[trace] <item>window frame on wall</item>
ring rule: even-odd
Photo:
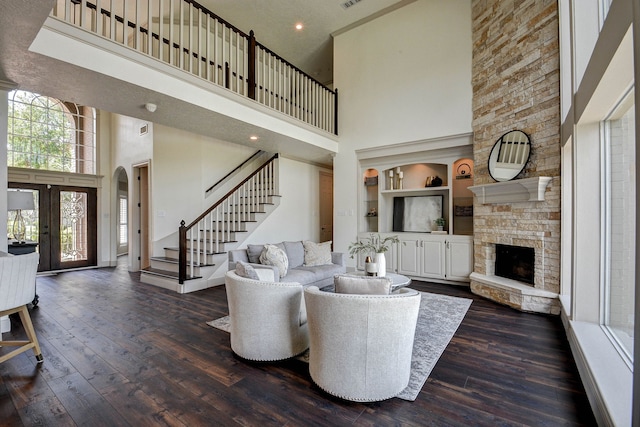
[[[631,295],[621,298],[622,302],[626,301],[631,303],[632,313],[635,299],[635,216],[636,196],[635,179],[629,179],[629,185],[633,191],[632,195],[625,193],[625,197],[633,197],[632,201],[623,207],[618,207],[629,221],[626,227],[634,229],[623,231],[617,229],[619,224],[622,220],[617,216],[615,200],[620,198],[620,194],[614,189],[614,177],[616,166],[620,169],[620,161],[626,157],[624,152],[620,153],[614,153],[613,144],[626,144],[635,152],[635,119],[634,90],[630,88],[603,121],[601,125],[601,141],[602,153],[601,157],[602,183],[601,199],[602,209],[602,275],[600,283],[601,291],[600,324],[615,349],[629,368],[633,370],[633,343],[634,337],[625,337],[619,327],[614,327],[612,323],[612,305],[620,303],[619,298],[613,295],[621,290],[631,291]],[[624,242],[620,242],[616,236],[628,236],[632,237],[633,254],[626,268],[615,268],[615,264],[622,265],[616,257],[621,247],[624,249]],[[615,135],[613,130],[627,114],[632,114],[632,126],[629,126],[630,134]],[[634,269],[629,282],[626,287],[622,282],[628,273],[617,274],[630,269]],[[631,335],[635,325],[631,324]]]
[[[94,108],[88,107],[27,91],[13,90],[8,96],[7,165],[13,167],[42,170],[48,170],[69,173],[96,174],[96,113]]]
[[[126,195],[122,195],[118,197],[118,245],[121,247],[126,247],[128,244],[128,201]]]

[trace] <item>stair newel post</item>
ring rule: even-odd
[[[179,231],[179,251],[178,260],[179,272],[178,276],[179,284],[184,284],[186,277],[186,271],[187,265],[186,258],[186,249],[187,229],[185,225],[185,221],[183,219],[180,224]]]
[[[219,208],[215,208],[215,238],[216,242],[219,242],[220,238],[220,231],[221,223],[219,213],[220,212]],[[217,243],[217,244],[219,248],[219,243]]]
[[[336,87],[335,91],[334,102],[334,134],[338,136],[338,90]]]
[[[248,58],[248,98],[255,100],[256,98],[256,84],[255,79],[257,62],[256,64],[256,40],[253,29],[252,31],[251,29],[249,37]]]
[[[279,187],[279,157],[277,153],[271,164],[274,171],[274,195],[278,195],[280,194]]]

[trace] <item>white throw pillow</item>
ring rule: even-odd
[[[303,241],[304,251],[304,266],[314,266],[332,264],[331,247],[332,241],[329,241],[321,243],[316,243],[309,241]]]
[[[346,275],[335,275],[334,277],[335,293],[356,294],[387,295],[391,293],[392,285],[392,280],[386,277],[373,277]]]
[[[284,277],[287,273],[288,267],[288,259],[285,251],[274,245],[266,244],[260,255],[259,260],[261,264],[268,265],[272,265],[277,268],[279,272],[280,278]]]

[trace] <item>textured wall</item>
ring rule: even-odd
[[[560,265],[560,120],[559,73],[558,10],[556,0],[472,0],[473,61],[472,66],[474,152],[475,163],[474,185],[494,182],[488,172],[487,163],[491,149],[498,138],[508,130],[519,129],[530,135],[532,144],[531,158],[524,171],[517,179],[544,176],[554,177],[547,189],[544,202],[527,202],[482,205],[476,201],[474,208],[474,237],[475,273],[492,275],[492,245],[496,243],[515,244],[522,243],[526,246],[536,247],[536,273],[535,288],[555,293],[559,293]],[[493,288],[472,280],[472,290],[477,293],[521,309],[546,312],[557,312],[557,300],[527,302],[519,292]]]

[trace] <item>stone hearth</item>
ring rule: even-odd
[[[560,310],[558,299],[558,293],[546,289],[545,250],[545,232],[535,232],[522,236],[511,236],[499,234],[489,235],[479,244],[480,250],[483,254],[483,269],[477,269],[483,272],[477,272],[471,273],[471,289],[474,293],[521,310],[544,313],[559,314]],[[527,247],[534,249],[535,256],[534,273],[534,282],[533,286],[529,284],[495,275],[496,244]],[[555,285],[551,284],[552,290]]]

